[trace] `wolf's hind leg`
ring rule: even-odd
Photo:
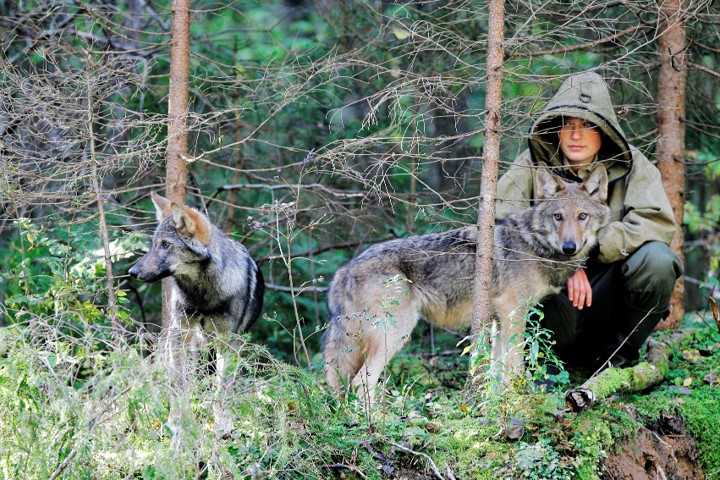
[[[346,332],[340,332],[345,338],[326,343],[324,347],[325,369],[326,380],[331,387],[338,392],[343,393],[343,391],[350,383],[360,369],[364,361],[362,345],[356,341],[350,341],[350,335]]]
[[[370,406],[375,402],[376,387],[385,368],[394,355],[407,343],[418,320],[417,308],[411,299],[403,302],[392,310],[393,321],[382,320],[378,321],[376,316],[375,324],[365,340],[365,361],[353,379],[351,386]]]

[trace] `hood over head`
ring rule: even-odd
[[[608,167],[617,162],[626,162],[629,169],[632,158],[631,149],[618,122],[607,85],[601,76],[593,72],[584,72],[567,78],[545,108],[532,125],[528,142],[534,163],[545,162],[553,166],[563,166],[563,161],[559,146],[558,134],[564,117],[576,117],[590,122],[598,127],[602,133],[602,146],[597,156]]]

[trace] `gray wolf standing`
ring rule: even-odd
[[[331,283],[328,294],[329,325],[323,337],[323,352],[327,382],[341,392],[345,385],[372,403],[378,381],[388,362],[406,343],[420,316],[439,327],[468,328],[471,324],[477,231],[474,225],[447,232],[386,241],[372,246],[337,271]],[[496,224],[494,233],[493,270],[493,304],[496,311],[495,328],[500,333],[493,336],[491,355],[493,364],[502,368],[503,379],[520,372],[523,364],[522,339],[529,300],[538,301],[562,288],[573,273],[582,265],[597,244],[596,232],[607,222],[610,212],[606,205],[608,180],[605,168],[599,163],[588,175],[582,184],[568,182],[553,174],[543,165],[537,169],[534,179],[539,196],[534,205]]]
[[[153,282],[170,276],[170,297],[169,306],[171,323],[178,325],[192,337],[201,336],[205,333],[241,333],[247,331],[259,316],[263,304],[264,281],[260,270],[244,246],[230,239],[204,215],[196,210],[173,202],[153,192],[151,196],[156,208],[158,224],[149,251],[128,271],[131,276],[146,282]],[[187,339],[194,343],[199,339]]]
[[[260,270],[244,246],[230,239],[204,215],[197,210],[173,202],[153,192],[151,196],[156,208],[158,224],[149,250],[129,271],[130,276],[150,283],[167,277],[170,287],[168,307],[170,323],[166,336],[165,354],[169,356],[169,363],[184,384],[186,379],[187,357],[196,360],[202,347],[206,345],[210,336],[246,332],[259,316],[263,304],[264,281]],[[217,375],[218,394],[222,396],[225,390],[224,380],[225,358],[213,348],[209,366]],[[216,430],[223,433],[229,432],[233,427],[221,397],[214,405]],[[172,423],[180,421],[175,417]]]

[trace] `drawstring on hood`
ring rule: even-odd
[[[563,117],[575,117],[589,122],[598,127],[603,137],[602,146],[597,159],[603,162],[608,169],[615,163],[626,163],[621,168],[625,173],[631,169],[632,153],[615,113],[607,85],[599,74],[592,72],[585,72],[570,77],[564,82],[531,127],[528,141],[533,163],[538,164],[542,162],[555,167],[563,167],[563,158],[558,146],[558,134],[563,122]]]

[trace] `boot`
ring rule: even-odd
[[[606,363],[615,368],[626,368],[632,366],[638,362],[640,349],[660,321],[669,314],[669,310],[657,312],[649,312],[625,305],[625,315],[622,326],[612,336],[613,340],[604,348],[605,355],[601,355],[600,362]]]

